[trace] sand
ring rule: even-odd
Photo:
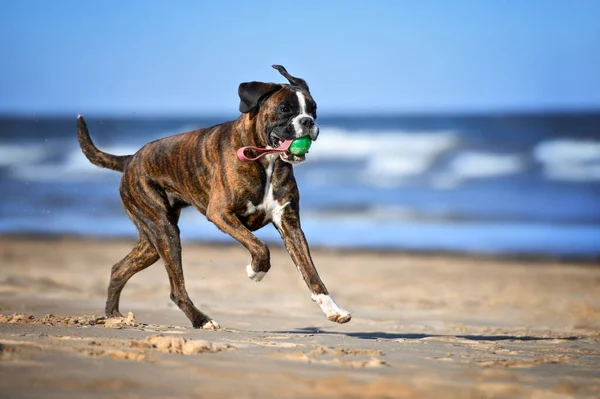
[[[188,292],[196,304],[224,327],[217,331],[193,330],[184,315],[169,301],[169,284],[161,262],[134,277],[124,289],[120,309],[128,318],[106,321],[102,316],[110,266],[127,253],[133,243],[128,240],[97,240],[0,237],[0,398],[504,398],[600,398],[600,266],[547,260],[510,260],[440,254],[434,255],[316,250],[312,253],[321,275],[337,302],[354,315],[350,324],[338,325],[328,321],[311,298],[284,248],[272,248],[273,267],[261,284],[249,280],[244,269],[250,257],[241,246],[184,244],[184,266]]]

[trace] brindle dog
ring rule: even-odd
[[[98,166],[123,172],[120,193],[126,212],[139,231],[139,240],[130,253],[112,268],[105,311],[106,317],[123,317],[119,311],[119,299],[126,282],[135,274],[162,259],[166,267],[171,287],[171,298],[190,320],[195,328],[219,328],[218,324],[195,306],[186,292],[182,266],[180,235],[178,224],[181,209],[192,205],[220,229],[238,241],[250,252],[252,259],[247,268],[248,277],[259,282],[270,268],[270,253],[268,247],[252,233],[269,223],[273,224],[282,236],[285,245],[311,292],[313,300],[319,304],[329,320],[340,323],[350,322],[351,315],[336,305],[315,269],[299,218],[299,196],[292,165],[304,161],[304,157],[287,153],[271,154],[253,162],[241,162],[235,153],[242,146],[277,147],[284,141],[308,135],[315,141],[319,132],[316,122],[316,105],[304,80],[290,75],[283,66],[273,65],[291,84],[252,82],[239,84],[240,116],[234,121],[157,140],[147,144],[133,155],[117,156],[100,151],[91,140],[83,117],[78,116],[78,139],[83,152],[90,162]]]

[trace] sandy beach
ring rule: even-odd
[[[182,312],[169,300],[169,284],[162,262],[135,276],[126,286],[121,299],[121,310],[129,319],[106,321],[102,316],[110,267],[131,249],[131,240],[87,240],[72,238],[20,238],[0,237],[0,397],[5,398],[430,398],[600,398],[600,269],[597,264],[544,260],[513,260],[441,254],[435,255],[314,250],[313,257],[321,275],[337,302],[353,314],[353,321],[341,326],[328,321],[311,298],[284,248],[272,248],[272,269],[261,284],[249,280],[244,269],[250,255],[240,246],[184,243],[183,257],[187,288],[192,300],[223,327],[217,331],[193,330]]]

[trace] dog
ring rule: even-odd
[[[278,230],[289,253],[310,291],[312,300],[319,304],[328,319],[339,324],[351,321],[351,314],[339,307],[329,294],[313,263],[299,217],[299,195],[292,166],[304,161],[305,157],[282,152],[268,155],[254,162],[242,162],[236,156],[236,151],[243,146],[276,148],[286,141],[309,135],[313,141],[318,138],[317,106],[304,80],[290,75],[283,66],[273,65],[290,83],[286,84],[256,82],[240,83],[238,90],[241,115],[233,121],[160,139],[147,144],[133,155],[117,156],[100,151],[91,140],[84,118],[78,116],[78,140],[83,153],[92,164],[124,173],[120,185],[120,193],[125,210],[139,232],[139,238],[132,251],[112,267],[105,310],[106,317],[122,317],[119,308],[120,295],[127,281],[134,275],[162,259],[165,265],[170,283],[170,298],[188,317],[194,328],[218,329],[220,324],[194,306],[186,291],[182,266],[180,235],[178,224],[181,208],[193,206],[222,231],[241,243],[250,253],[251,261],[246,270],[250,279],[260,282],[271,267],[269,247],[252,233],[270,223]]]

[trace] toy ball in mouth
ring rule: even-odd
[[[299,138],[292,141],[287,150],[289,153],[294,155],[299,156],[305,155],[308,151],[312,143],[312,139],[308,136],[304,136]]]

